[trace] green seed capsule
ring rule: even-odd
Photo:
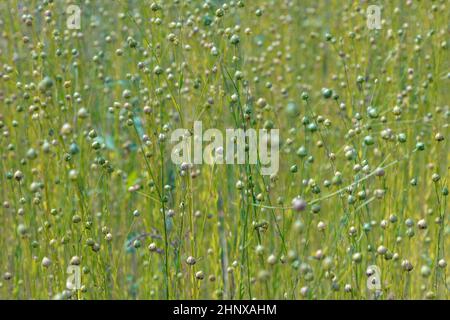
[[[322,88],[321,92],[324,98],[327,99],[328,99],[332,97],[333,91],[331,89],[327,88]]]
[[[23,224],[19,224],[17,228],[17,232],[20,236],[24,236],[27,235],[28,231],[28,228]]]
[[[364,144],[368,146],[373,145],[374,143],[374,138],[371,136],[366,136],[364,139]]]
[[[234,35],[231,36],[230,40],[231,44],[235,45],[239,44],[240,40],[239,36],[234,34]]]
[[[52,88],[53,84],[53,80],[49,77],[46,76],[45,78],[40,81],[38,85],[38,89],[42,92],[44,92]]]
[[[306,92],[302,92],[301,96],[302,100],[307,101],[309,98],[309,94]]]
[[[293,102],[289,102],[286,107],[286,112],[289,116],[294,117],[298,116],[300,112],[299,107]]]
[[[418,142],[416,145],[416,149],[420,151],[423,151],[425,148],[425,144],[421,142]]]
[[[354,254],[353,253],[352,260],[356,263],[360,263],[362,260],[362,254],[358,252]]]
[[[397,136],[397,140],[401,143],[402,143],[406,142],[407,138],[406,139],[406,134],[402,133],[399,133]]]
[[[368,113],[369,117],[373,119],[378,118],[379,115],[377,109],[375,108],[370,107],[368,110]]]
[[[316,124],[314,123],[310,123],[307,127],[310,132],[314,132],[318,130],[316,129],[318,129]]]
[[[316,204],[312,205],[311,209],[312,213],[316,214],[320,212],[321,208],[320,204]]]
[[[92,144],[92,148],[95,150],[97,150],[101,148],[101,143],[98,141],[94,141]]]
[[[135,239],[137,240],[134,240],[133,245],[134,249],[135,247],[136,249],[141,247],[141,241],[139,239]]]
[[[224,11],[222,8],[218,8],[220,9],[217,9],[215,13],[216,17],[223,17],[225,12]]]
[[[449,192],[448,188],[445,186],[444,188],[443,186],[442,193],[444,196],[448,196]]]

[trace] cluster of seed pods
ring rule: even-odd
[[[122,1],[84,0],[74,6],[69,1],[41,0],[33,1],[8,0],[0,2],[0,298],[32,299],[446,299],[450,298],[448,268],[450,241],[448,186],[450,150],[448,142],[449,96],[448,4],[445,0],[427,1],[398,0],[382,2],[378,28],[368,28],[367,1],[215,0]],[[261,163],[208,164],[172,162],[173,132],[180,128],[192,133],[196,120],[206,129],[279,130],[279,169],[271,175],[261,174]]]

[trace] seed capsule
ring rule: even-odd
[[[423,219],[419,220],[417,224],[419,229],[423,229],[422,230],[427,228],[427,224],[425,220],[426,219]]]
[[[51,264],[51,260],[49,258],[45,257],[43,258],[41,263],[43,267],[48,268]]]
[[[362,258],[362,257],[361,253],[355,253],[354,255],[353,253],[352,260],[356,263],[357,263],[361,262]]]
[[[421,275],[424,277],[429,277],[431,274],[431,269],[427,266],[422,266],[421,269]]]
[[[81,261],[79,257],[77,256],[73,256],[70,261],[70,265],[74,265],[76,266],[80,265]]]
[[[157,249],[157,247],[156,243],[150,243],[148,247],[149,251],[151,252],[155,252]]]
[[[403,260],[401,264],[403,270],[408,272],[412,271],[414,267],[410,261],[408,260]]]
[[[273,255],[270,255],[267,259],[268,264],[273,265],[277,262],[277,260],[276,256],[272,254]]]
[[[42,92],[44,92],[48,90],[53,86],[53,82],[51,78],[49,77],[45,77],[39,82],[38,87],[38,89]]]
[[[22,172],[18,170],[18,172],[17,170],[14,174],[14,179],[19,182],[24,178],[24,174]]]
[[[204,274],[203,271],[197,271],[195,275],[196,279],[201,280],[205,279],[204,278]]]
[[[292,207],[296,212],[302,211],[306,208],[307,204],[302,198],[298,197],[297,197],[292,200]]]
[[[383,246],[379,246],[377,249],[377,253],[380,255],[382,255],[386,254],[387,250],[387,248]]]
[[[186,259],[186,262],[187,264],[193,266],[191,265],[195,265],[196,261],[196,259],[194,257],[190,256]]]

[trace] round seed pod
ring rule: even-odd
[[[267,263],[271,265],[272,265],[276,264],[277,260],[276,256],[272,254],[267,258]]]
[[[408,272],[412,271],[414,267],[412,263],[408,260],[406,260],[406,259],[402,261],[401,265],[403,270],[407,272]]]
[[[385,255],[387,252],[387,248],[381,245],[377,248],[377,253],[380,255]]]
[[[23,180],[24,176],[25,175],[21,172],[23,171],[17,170],[14,174],[14,179],[19,182],[22,180]]]
[[[7,281],[12,279],[12,274],[9,272],[5,272],[3,275],[3,279]]]
[[[295,211],[299,212],[305,210],[305,209],[307,205],[306,201],[299,197],[297,197],[292,200],[292,207]]]
[[[305,286],[300,289],[300,294],[304,297],[306,297],[309,293],[310,290],[309,289],[307,286]]]
[[[354,253],[352,257],[352,260],[356,263],[360,263],[362,260],[362,254],[358,252],[356,253]]]
[[[157,246],[156,243],[153,242],[149,244],[148,248],[150,252],[155,252],[157,250]]]
[[[196,279],[201,280],[205,279],[204,278],[204,272],[202,271],[197,271],[195,275]]]
[[[194,257],[190,256],[188,258],[187,256],[186,262],[188,265],[192,265],[191,266],[196,264],[196,259]]]
[[[76,266],[80,265],[81,261],[81,259],[77,256],[73,256],[70,261],[70,265],[72,265]]]
[[[429,277],[431,275],[431,271],[430,267],[426,266],[422,266],[421,269],[421,275],[424,277]]]
[[[42,260],[41,265],[46,268],[48,268],[51,264],[52,263],[50,259],[46,257],[45,256]]]
[[[422,220],[419,220],[417,224],[418,228],[423,230],[427,228],[427,223],[425,219],[420,219]]]

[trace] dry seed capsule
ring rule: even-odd
[[[377,248],[377,252],[379,255],[383,255],[387,253],[387,248],[381,245]]]
[[[70,261],[70,265],[74,265],[76,266],[80,265],[81,261],[79,257],[77,256],[73,256]]]
[[[306,201],[299,197],[297,197],[292,200],[292,207],[295,211],[300,212],[298,211],[302,211],[306,208],[307,204]]]
[[[268,264],[273,265],[277,262],[277,259],[275,255],[271,254],[267,259]]]
[[[321,221],[317,224],[317,227],[319,231],[324,231],[326,229],[326,225],[325,222]]]
[[[157,249],[156,243],[153,243],[153,242],[149,244],[148,248],[150,252],[155,252]]]
[[[258,245],[255,249],[256,254],[260,256],[264,254],[264,247],[262,245]]]
[[[195,275],[196,279],[201,280],[205,279],[204,278],[204,272],[202,271],[197,271]]]
[[[194,257],[190,256],[186,259],[186,262],[187,264],[193,266],[191,265],[195,265],[196,261],[196,259]]]
[[[14,179],[19,182],[24,178],[24,174],[19,170],[17,170],[14,174]]]
[[[301,295],[304,297],[306,297],[307,296],[309,292],[309,288],[306,286],[305,286],[301,288],[300,291]]]
[[[353,254],[352,259],[355,263],[360,263],[362,261],[362,257],[361,253],[357,252],[358,253]]]
[[[45,257],[43,258],[41,263],[43,267],[48,268],[51,264],[51,260],[49,258]]]
[[[417,224],[418,226],[418,228],[423,230],[427,228],[427,224],[425,219],[420,219],[422,220],[419,220]]]
[[[424,277],[429,277],[431,274],[431,269],[427,266],[422,266],[421,269],[421,275]]]
[[[405,260],[402,261],[401,265],[403,269],[404,270],[408,272],[412,271],[414,267],[410,261],[405,259]]]

